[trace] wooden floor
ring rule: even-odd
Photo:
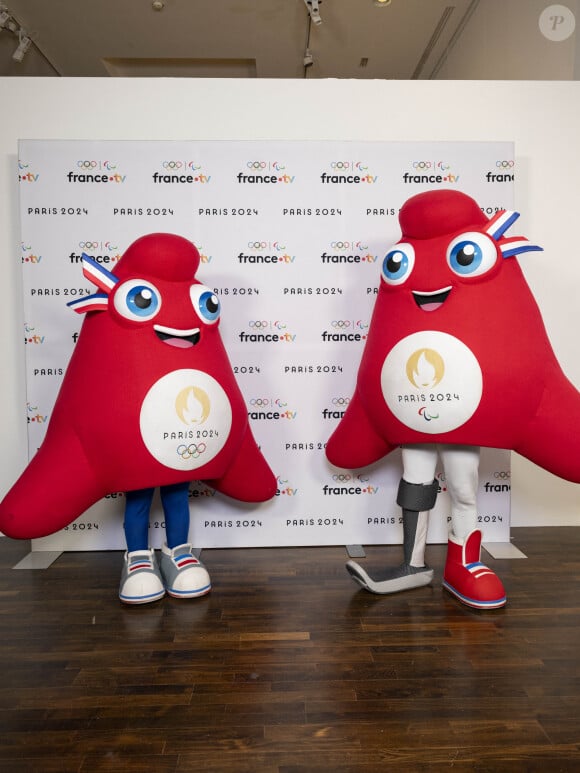
[[[145,607],[124,607],[117,598],[121,553],[65,553],[47,570],[15,570],[11,568],[28,550],[27,544],[0,538],[0,772],[12,773],[124,772],[321,773],[400,771],[580,771],[580,527],[512,529],[513,541],[529,558],[518,560],[484,560],[503,577],[509,604],[502,610],[479,612],[462,607],[440,587],[445,546],[428,546],[428,560],[437,572],[434,585],[387,598],[359,591],[344,569],[345,548],[206,550],[202,557],[212,575],[213,591],[208,597],[190,601],[167,599]],[[399,561],[400,547],[369,547],[363,565],[370,569]]]

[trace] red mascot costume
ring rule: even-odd
[[[380,287],[359,369],[355,393],[345,414],[328,443],[326,456],[335,466],[351,468],[365,467],[402,445],[403,470],[397,500],[403,511],[403,563],[374,580],[354,561],[346,565],[354,580],[375,593],[389,593],[430,583],[433,573],[424,563],[428,511],[434,506],[438,488],[434,478],[437,453],[442,459],[452,507],[452,525],[442,585],[466,605],[482,609],[502,607],[507,601],[500,579],[480,562],[481,532],[477,529],[476,496],[480,445],[513,450],[560,477],[580,483],[580,395],[563,374],[553,352],[538,309],[514,255],[538,248],[523,238],[504,235],[519,214],[502,210],[489,220],[471,197],[456,191],[431,191],[411,197],[399,212],[402,238],[384,257]]]
[[[107,493],[127,491],[125,528],[128,544],[120,591],[121,601],[144,604],[168,593],[177,597],[193,597],[210,591],[209,577],[186,541],[189,528],[188,484],[192,479],[203,480],[217,490],[242,501],[261,502],[275,495],[276,482],[250,431],[246,407],[219,334],[220,305],[214,293],[194,278],[201,259],[195,245],[173,234],[150,234],[131,244],[111,274],[88,256],[83,256],[83,273],[100,291],[68,304],[78,312],[87,314],[53,410],[45,441],[0,505],[0,530],[12,538],[40,538],[66,526]],[[149,509],[153,488],[160,486],[168,537],[161,554],[161,574],[147,538]]]

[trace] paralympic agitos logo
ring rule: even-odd
[[[87,255],[100,264],[113,264],[119,261],[121,257],[118,245],[111,241],[89,240],[84,239],[79,241],[75,249],[68,256],[68,261],[73,264],[81,264],[83,259],[83,254]]]
[[[19,159],[18,166],[19,174],[18,176],[19,182],[34,183],[38,181],[40,174],[35,172],[31,170],[29,164]]]
[[[277,487],[276,496],[296,496],[298,493],[298,489],[291,486],[288,479],[284,479],[279,475],[277,478]]]
[[[245,169],[237,173],[236,177],[238,184],[290,184],[294,183],[296,176],[290,173],[283,161],[250,160],[245,163]]]
[[[330,326],[330,330],[326,329],[321,332],[321,337],[324,342],[358,342],[366,340],[367,337],[368,323],[361,320],[336,319],[331,321]]]
[[[357,496],[364,495],[376,495],[380,488],[371,484],[368,476],[362,474],[342,473],[337,473],[332,476],[332,485],[326,483],[322,487],[322,493],[326,496],[344,496],[353,495]]]
[[[203,169],[200,163],[190,160],[173,160],[169,159],[161,162],[159,169],[153,172],[152,179],[154,183],[177,184],[209,184],[213,176]]]
[[[238,337],[241,343],[293,343],[296,339],[296,335],[288,331],[286,323],[280,320],[250,320],[247,326],[250,332],[243,330],[239,332]]]
[[[69,183],[97,183],[101,184],[106,183],[121,184],[125,182],[127,177],[119,168],[116,161],[107,160],[85,159],[79,159],[76,163],[76,167],[75,171],[70,171],[66,174],[66,178]]]
[[[29,245],[22,243],[22,254],[21,261],[23,264],[38,265],[42,260],[42,255],[38,255],[33,251],[33,247]]]
[[[275,421],[284,419],[289,420],[295,419],[297,415],[297,411],[291,409],[285,401],[280,398],[256,397],[258,398],[252,398],[248,401],[251,409],[248,413],[249,418],[255,420],[268,420]]]
[[[254,239],[247,242],[246,251],[242,250],[237,257],[238,263],[245,265],[277,265],[288,266],[293,264],[295,260],[296,255],[290,255],[285,245],[279,241],[274,241],[258,240]]]
[[[445,161],[418,160],[411,163],[412,171],[407,171],[403,173],[402,179],[404,183],[413,183],[417,184],[421,183],[438,184],[454,184],[458,182],[460,178],[459,174],[451,170],[451,166]]]
[[[369,251],[369,247],[364,241],[334,240],[329,243],[328,252],[326,248],[320,257],[322,263],[326,265],[349,264],[374,264],[377,260],[379,256],[373,254]]]
[[[374,184],[379,180],[378,175],[373,175],[364,161],[358,161],[338,160],[330,162],[329,167],[329,171],[322,171],[320,178],[321,183],[326,184]]]

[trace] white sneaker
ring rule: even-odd
[[[119,592],[119,598],[123,603],[132,604],[144,604],[156,601],[165,595],[165,590],[153,549],[125,552]]]
[[[184,544],[171,549],[164,543],[160,557],[160,571],[165,583],[166,590],[169,595],[176,598],[191,598],[207,594],[211,589],[211,581],[208,573],[202,562],[193,555],[191,544]]]

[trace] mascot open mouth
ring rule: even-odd
[[[154,329],[157,336],[161,341],[171,346],[178,348],[189,348],[194,346],[200,341],[200,329],[196,328],[188,330],[183,330],[166,327],[155,324]]]
[[[442,306],[451,291],[452,287],[448,287],[430,292],[424,292],[412,291],[412,294],[418,307],[427,312],[435,311]]]

